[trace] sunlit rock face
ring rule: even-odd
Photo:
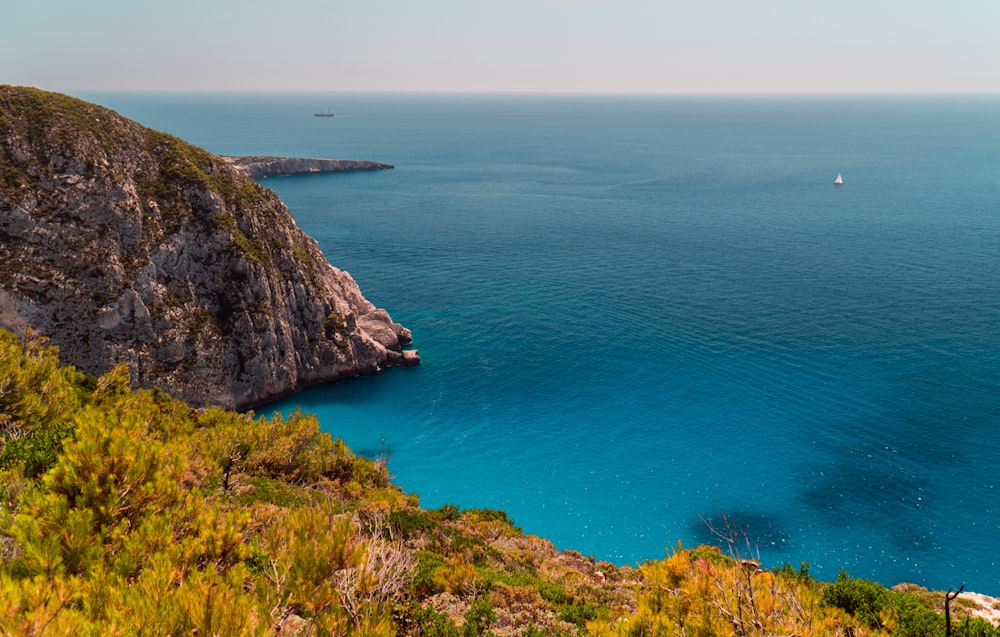
[[[312,385],[417,362],[416,353],[400,351],[411,342],[410,332],[364,298],[351,275],[330,265],[313,239],[301,231],[278,196],[226,161],[167,134],[150,130],[109,110],[67,96],[26,88],[0,86],[0,326],[22,334],[30,331],[50,339],[59,349],[62,361],[99,375],[124,360],[136,387],[158,387],[193,404],[243,409],[259,405]]]

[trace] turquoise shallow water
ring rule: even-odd
[[[423,505],[504,508],[524,529],[602,559],[630,563],[663,556],[667,546],[713,540],[703,520],[725,514],[745,530],[765,564],[811,562],[813,575],[831,580],[842,567],[856,576],[1000,593],[1000,474],[1000,100],[992,98],[716,98],[339,95],[103,95],[85,96],[218,153],[373,159],[396,164],[394,171],[267,179],[334,264],[351,272],[369,298],[413,330],[424,365],[308,391],[273,406],[283,411],[301,406],[362,454],[391,450],[390,468],[401,487],[420,494]],[[335,109],[336,118],[313,118],[314,110]],[[840,170],[845,186],[831,185]]]

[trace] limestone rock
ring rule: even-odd
[[[313,239],[300,230],[279,197],[226,161],[167,134],[150,130],[110,110],[66,96],[28,88],[0,86],[0,327],[23,333],[28,327],[52,339],[64,361],[92,374],[103,374],[121,360],[128,364],[134,386],[159,388],[190,403],[241,409],[260,405],[311,385],[418,362],[416,353],[399,351],[411,342],[411,333],[363,297],[351,275],[330,265]]]
[[[394,165],[367,160],[351,160],[316,158],[254,157],[224,157],[229,161],[255,179],[276,176],[336,172],[370,171],[392,169]]]

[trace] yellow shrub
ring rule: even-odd
[[[464,594],[474,594],[477,588],[478,576],[474,566],[466,560],[464,554],[455,554],[447,558],[447,565],[438,568],[434,573],[433,578],[434,583],[447,592],[459,595]]]

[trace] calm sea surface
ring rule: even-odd
[[[771,98],[322,95],[91,94],[82,96],[218,153],[373,159],[396,164],[392,171],[266,179],[333,264],[352,272],[367,297],[412,329],[424,365],[312,390],[273,406],[283,412],[301,406],[362,454],[391,451],[390,470],[424,505],[503,508],[525,530],[599,558],[629,564],[664,556],[666,547],[715,541],[704,521],[725,515],[744,530],[765,564],[811,562],[813,576],[832,580],[840,569],[890,585],[902,581],[1000,594],[1000,98]],[[336,110],[336,118],[312,117],[322,108]]]

